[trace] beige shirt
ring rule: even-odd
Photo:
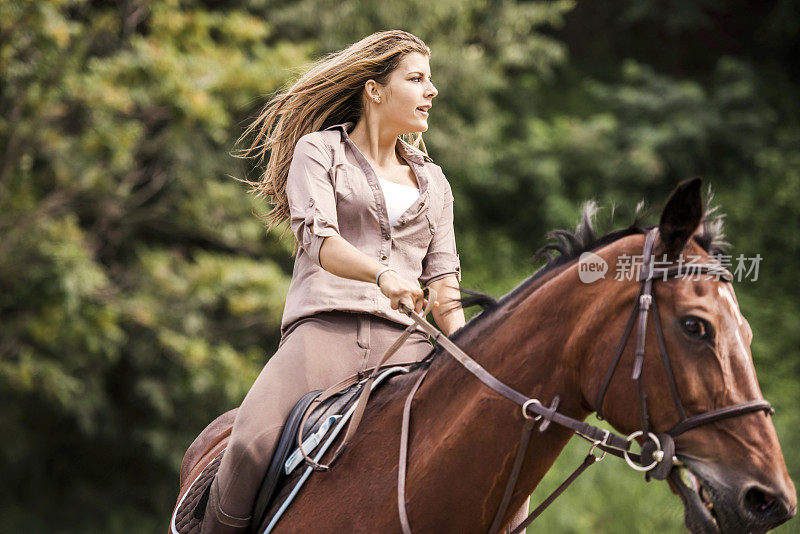
[[[282,333],[296,320],[319,312],[336,310],[369,313],[406,325],[412,324],[411,319],[390,307],[390,301],[373,282],[362,282],[339,277],[326,271],[319,264],[319,250],[325,237],[339,235],[361,251],[394,270],[406,280],[417,280],[423,285],[452,274],[461,279],[453,225],[453,196],[450,186],[441,169],[426,155],[398,138],[395,149],[412,170],[420,187],[420,195],[393,225],[389,223],[384,195],[375,172],[348,136],[355,123],[349,122],[305,135],[297,143],[288,173],[286,188],[290,211],[291,227],[299,245],[281,324]]]

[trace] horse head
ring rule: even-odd
[[[797,497],[783,458],[777,435],[759,388],[750,349],[752,330],[739,309],[732,282],[712,267],[720,262],[710,244],[709,222],[705,217],[699,178],[681,183],[666,203],[653,236],[653,264],[673,269],[669,274],[660,271],[652,276],[652,302],[643,335],[644,355],[637,364],[637,328],[628,328],[630,335],[620,340],[620,333],[626,330],[626,316],[635,327],[636,314],[627,315],[632,303],[641,298],[641,282],[626,280],[624,276],[607,277],[591,284],[598,297],[596,307],[609,315],[595,334],[593,346],[588,350],[590,361],[580,379],[584,402],[620,431],[631,434],[646,427],[638,439],[652,450],[657,447],[647,441],[672,441],[669,447],[658,444],[669,456],[655,470],[668,480],[672,491],[679,494],[685,506],[685,525],[693,533],[764,532],[791,518],[796,513]],[[594,251],[607,265],[637,265],[629,259],[641,258],[647,237],[635,233]],[[691,272],[691,263],[708,266],[703,275]],[[642,264],[647,270],[648,258],[642,258]],[[675,272],[676,266],[684,266],[684,272]],[[604,375],[595,373],[597,369],[608,370]]]

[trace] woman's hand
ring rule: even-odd
[[[391,300],[391,309],[398,310],[401,303],[407,307],[419,313],[424,309],[425,303],[423,292],[419,285],[408,281],[401,277],[394,271],[388,270],[381,274],[379,281],[379,287],[382,293]]]

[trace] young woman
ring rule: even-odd
[[[374,366],[385,351],[412,320],[398,310],[400,303],[420,313],[424,304],[422,285],[435,288],[440,304],[432,313],[438,325],[448,335],[466,323],[459,302],[460,267],[453,229],[453,195],[441,170],[426,154],[421,140],[437,90],[430,77],[429,50],[419,38],[402,31],[378,32],[318,62],[284,93],[275,97],[245,133],[256,137],[246,154],[268,162],[259,182],[249,182],[255,190],[271,199],[274,207],[266,218],[269,228],[288,219],[296,241],[296,259],[282,319],[280,344],[241,404],[218,474],[212,485],[202,529],[203,534],[246,532],[251,520],[251,510],[285,420],[295,403],[308,391],[325,388]],[[410,363],[424,358],[433,346],[419,330],[394,354],[387,364]],[[399,138],[411,133],[412,145]]]

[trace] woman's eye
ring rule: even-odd
[[[711,338],[712,330],[709,324],[703,319],[692,316],[681,319],[681,325],[684,331],[689,335],[697,339],[707,340]]]
[[[414,81],[419,81],[423,78],[419,77],[415,77],[410,80]]]

